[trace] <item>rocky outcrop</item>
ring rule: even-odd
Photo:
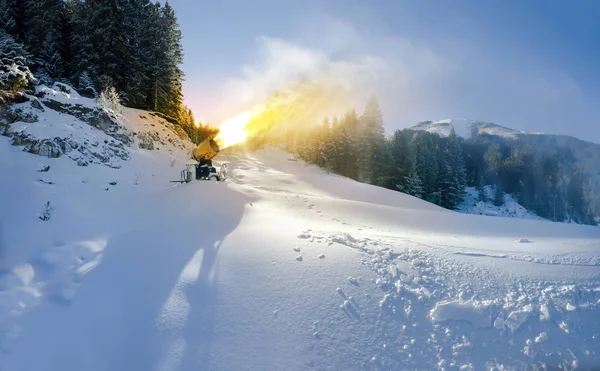
[[[57,158],[62,156],[66,156],[72,159],[80,166],[86,166],[92,163],[102,164],[114,168],[119,168],[121,160],[125,161],[130,159],[130,154],[126,147],[122,142],[114,141],[107,141],[107,143],[89,142],[79,143],[70,138],[64,138],[56,137],[52,139],[38,139],[26,134],[19,132],[11,132],[8,136],[12,137],[12,144],[16,146],[23,146],[25,151],[42,156],[52,158]]]
[[[101,109],[97,108],[91,108],[76,104],[74,105],[62,103],[51,99],[44,99],[43,102],[45,106],[58,112],[59,112],[71,115],[79,119],[104,132],[108,135],[122,142],[127,145],[131,144],[133,140],[133,135],[129,132],[107,113]]]
[[[12,138],[12,144],[16,146],[22,146],[24,151],[46,157],[53,158],[67,156],[81,166],[86,166],[92,163],[103,164],[110,167],[116,168],[120,167],[120,162],[130,158],[129,146],[133,143],[133,135],[115,119],[99,108],[92,108],[77,104],[69,104],[55,100],[42,94],[35,95],[22,95],[26,99],[24,104],[0,105],[0,134]],[[16,123],[25,123],[34,124],[39,121],[39,115],[43,115],[49,109],[72,116],[100,130],[111,138],[101,141],[91,141],[87,139],[69,137],[37,138],[21,128],[15,130]]]

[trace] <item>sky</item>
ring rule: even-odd
[[[360,112],[364,107],[364,100],[374,93],[381,103],[387,134],[423,121],[450,118],[461,118],[492,122],[519,130],[569,135],[600,143],[600,24],[600,2],[593,0],[564,1],[554,0],[436,0],[285,0],[225,0],[219,1],[171,0],[182,30],[185,59],[182,67],[186,75],[184,85],[185,104],[192,108],[197,120],[214,124],[265,99],[273,91],[281,88],[302,76],[311,76],[345,88],[343,97]]]

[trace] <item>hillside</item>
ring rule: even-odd
[[[461,119],[448,119],[436,121],[428,121],[417,124],[409,129],[420,131],[426,131],[447,138],[453,128],[458,136],[462,137],[468,142],[476,142],[478,136],[487,135],[498,141],[509,143],[511,148],[525,148],[531,150],[535,158],[555,157],[564,161],[563,167],[572,165],[583,170],[587,177],[586,191],[590,203],[589,207],[596,215],[600,214],[600,187],[600,169],[598,165],[600,161],[600,144],[588,142],[569,136],[527,132],[515,130],[491,123]],[[569,180],[567,175],[563,175],[563,181]],[[563,168],[562,173],[568,173],[568,168]]]
[[[40,98],[44,114],[22,104],[23,112],[36,113],[41,121],[28,123],[16,122],[8,127],[10,137],[0,137],[0,173],[0,200],[4,206],[0,211],[0,341],[2,370],[192,370],[202,368],[218,370],[433,369],[518,369],[533,365],[570,368],[600,366],[600,329],[596,320],[600,312],[600,228],[456,213],[398,192],[387,190],[329,174],[273,148],[250,153],[239,151],[219,158],[230,162],[231,176],[225,183],[197,182],[181,185],[168,182],[177,179],[190,144],[166,121],[141,111],[126,109],[103,131],[59,111],[50,121],[52,101],[80,98],[53,88],[52,93]],[[57,158],[35,156],[22,149],[50,148],[62,154]],[[18,137],[26,138],[25,147],[10,145]],[[82,107],[97,108],[94,102],[82,100]],[[46,210],[49,220],[40,220]]]

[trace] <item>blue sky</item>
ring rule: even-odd
[[[517,129],[571,135],[600,143],[600,21],[600,2],[592,0],[563,1],[551,0],[411,0],[328,0],[279,1],[271,0],[226,0],[222,1],[172,0],[184,35],[186,81],[184,85],[186,104],[192,108],[198,119],[216,121],[244,105],[259,101],[268,90],[292,79],[295,72],[341,71],[351,80],[356,91],[376,93],[381,101],[388,133],[422,121],[453,117],[490,121]],[[354,73],[368,71],[375,77],[370,80],[354,78]]]

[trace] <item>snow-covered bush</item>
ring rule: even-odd
[[[120,98],[116,90],[113,86],[107,86],[101,93],[99,99],[99,103],[103,109],[109,113],[117,115],[121,113],[121,107]]]
[[[23,89],[31,83],[36,81],[28,66],[29,55],[21,44],[16,42],[11,35],[7,34],[4,30],[0,29],[0,89],[11,91],[18,91]]]

